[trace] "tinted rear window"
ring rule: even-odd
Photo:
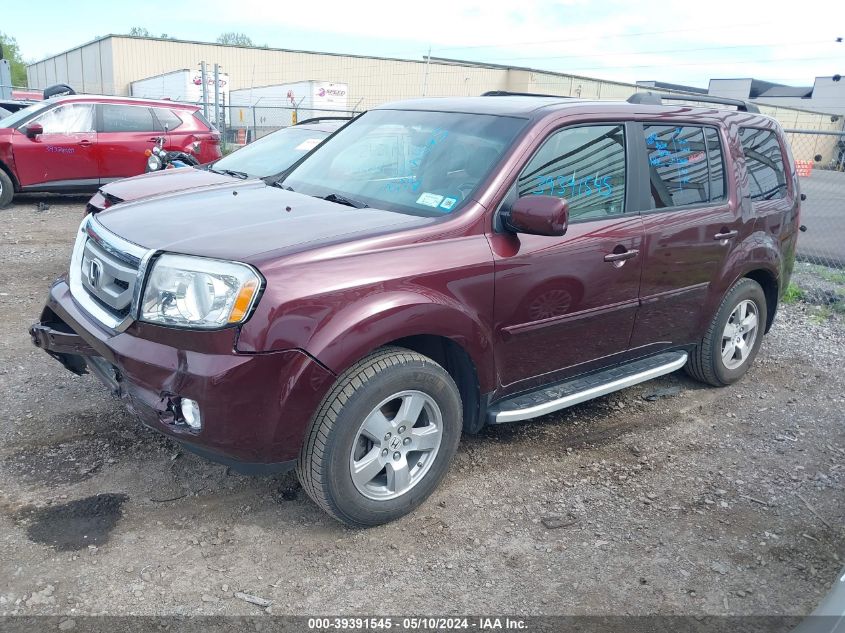
[[[721,143],[716,129],[693,126],[666,126],[644,125],[650,180],[652,208],[667,208],[715,202],[724,199],[725,187]]]
[[[157,131],[158,127],[154,122],[150,108],[141,106],[134,106],[110,104],[103,104],[100,106],[102,115],[102,132],[148,132]]]
[[[198,110],[192,113],[194,117],[198,120],[210,130],[217,130],[214,126],[203,114],[201,110]]]
[[[165,108],[155,108],[154,111],[159,124],[159,128],[163,130],[166,128],[168,131],[172,131],[179,127],[183,122],[181,118],[174,112]]]
[[[708,163],[710,171],[710,201],[716,201],[725,199],[726,193],[724,160],[723,156],[721,139],[716,129],[712,128],[704,128],[708,157]]]
[[[756,201],[783,198],[786,193],[786,179],[781,149],[774,131],[749,128],[740,128],[740,137],[745,159],[751,198]]]

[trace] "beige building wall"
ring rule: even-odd
[[[27,66],[29,87],[42,88],[57,83],[68,83],[79,92],[130,95],[130,82],[185,68],[198,68],[200,61],[206,61],[210,73],[215,62],[230,76],[230,90],[310,80],[346,83],[349,89],[348,108],[360,111],[390,101],[423,96],[471,96],[491,90],[543,93],[581,98],[622,100],[642,89],[633,84],[505,66],[476,64],[432,58],[431,62],[229,46],[205,43],[118,36],[108,36]],[[832,121],[829,115],[789,108],[759,105],[761,112],[777,119],[786,128],[833,131],[842,129],[842,121]],[[826,157],[834,152],[836,138],[820,137],[812,143],[796,138],[792,144],[796,158],[806,159],[817,153]]]

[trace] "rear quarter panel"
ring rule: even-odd
[[[789,281],[794,263],[799,222],[800,198],[797,174],[794,168],[794,161],[779,124],[775,120],[738,113],[728,121],[728,128],[730,160],[733,164],[733,176],[738,184],[743,217],[750,222],[752,230],[730,253],[720,277],[710,290],[699,324],[699,330],[703,332],[717,311],[726,293],[738,280],[754,271],[765,271],[778,283],[777,297],[781,297]],[[771,129],[777,134],[783,156],[787,187],[785,198],[765,201],[751,202],[749,180],[739,136],[739,127],[750,127]],[[769,315],[775,314],[770,308]]]
[[[183,120],[183,124],[168,134],[168,145],[167,149],[172,150],[190,152],[190,146],[196,141],[200,142],[200,148],[197,158],[203,165],[220,159],[222,155],[220,144],[220,133],[205,126],[195,115],[196,110],[173,110]]]

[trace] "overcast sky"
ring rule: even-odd
[[[431,46],[432,55],[531,67],[625,81],[658,80],[706,87],[709,77],[750,77],[797,85],[811,85],[814,77],[845,73],[845,44],[834,41],[845,34],[845,2],[834,0],[808,4],[753,0],[712,0],[697,2],[547,0],[424,0],[325,1],[205,0],[198,2],[89,0],[42,0],[35,5],[9,0],[0,11],[0,29],[17,38],[24,57],[35,61],[108,33],[125,33],[135,25],[182,39],[213,41],[221,32],[235,30],[249,35],[256,44],[274,47],[420,59]]]

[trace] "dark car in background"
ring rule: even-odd
[[[9,113],[13,113],[37,103],[37,101],[30,100],[10,99],[2,99],[0,102],[0,109],[1,109]],[[5,115],[0,112],[0,118],[8,115]]]
[[[192,152],[202,164],[221,158],[220,134],[202,115],[198,106],[165,101],[86,95],[72,95],[48,99],[20,110],[0,120],[0,208],[10,203],[15,192],[75,192],[95,190],[101,185],[111,181],[143,173],[145,166],[145,151],[153,145],[158,137],[166,136],[165,149]]]
[[[340,116],[306,120],[296,125],[269,134],[211,164],[197,168],[190,167],[158,171],[110,183],[100,188],[86,207],[86,213],[95,213],[125,201],[132,201],[155,195],[250,178],[274,179],[279,177],[298,160],[320,144],[323,140],[348,122],[349,118]]]

